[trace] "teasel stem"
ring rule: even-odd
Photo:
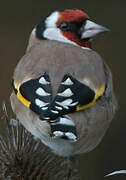
[[[10,118],[7,112],[7,108],[4,102],[3,105],[4,118],[6,121],[6,137],[0,136],[0,180],[59,180],[67,180],[68,178],[68,168],[67,164],[69,159],[65,158],[59,157],[55,155],[46,147],[38,140],[34,139],[32,135],[17,121],[17,126],[10,125]],[[71,169],[69,180],[80,180],[79,176],[78,171],[74,171],[74,169]]]

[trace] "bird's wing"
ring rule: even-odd
[[[52,91],[50,79],[48,74],[45,73],[45,74],[35,79],[32,79],[25,82],[21,84],[16,84],[13,80],[13,87],[18,99],[27,107],[39,115],[41,120],[45,120],[49,122],[51,127],[51,135],[57,137],[59,137],[75,141],[77,137],[76,128],[75,124],[72,120],[65,116],[67,114],[73,113],[74,112],[83,110],[93,105],[96,101],[101,95],[100,92],[98,96],[95,91],[85,84],[79,81],[75,78],[70,75],[66,74],[63,78],[59,86],[58,92],[53,100],[52,95]],[[103,92],[101,93],[104,93],[104,89]]]
[[[18,99],[27,107],[31,109],[33,111],[39,115],[41,114],[41,110],[42,111],[44,112],[52,100],[52,93],[50,80],[48,75],[46,74],[43,75],[35,79],[31,79],[21,84],[16,83],[13,79],[13,88],[16,94]]]
[[[46,120],[50,122],[54,122],[57,121],[58,117],[78,111],[80,111],[90,107],[93,106],[97,99],[103,94],[105,90],[105,86],[104,86],[97,92],[93,89],[91,88],[87,85],[79,81],[75,78],[72,76],[68,74],[64,75],[64,76],[59,86],[58,92],[54,98],[52,98],[52,91],[50,79],[48,74],[45,74],[36,79],[32,79],[27,81],[22,84],[18,85],[14,82],[13,81],[13,86],[19,100],[27,107],[39,115],[41,120]]]

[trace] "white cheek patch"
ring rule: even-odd
[[[77,44],[72,41],[69,40],[63,36],[60,30],[61,29],[59,29],[55,27],[56,28],[48,28],[45,30],[43,35],[46,39],[59,41],[62,42],[72,44],[78,46]]]
[[[46,18],[45,22],[46,28],[44,32],[43,31],[43,36],[44,38],[49,40],[53,40],[66,43],[71,44],[76,46],[80,46],[79,45],[71,40],[68,39],[64,36],[63,35],[61,32],[61,31],[57,26],[57,24],[56,24],[59,18],[59,14],[56,10],[55,12],[53,12],[50,16]],[[32,34],[36,35],[35,34],[35,29],[33,29]],[[89,48],[85,48],[83,49],[87,49]]]
[[[63,35],[61,32],[61,31],[59,28],[58,29],[56,24],[59,18],[59,14],[56,10],[56,12],[53,12],[50,16],[46,18],[45,22],[46,28],[43,33],[42,36],[46,39],[50,40],[54,40],[70,44],[77,46],[79,46],[78,44],[68,39],[64,36]],[[31,35],[35,36],[36,38],[36,28],[34,28],[31,33]],[[80,46],[81,48],[89,50],[90,48]]]
[[[47,28],[52,27],[56,27],[56,23],[59,18],[59,14],[56,10],[56,12],[53,12],[48,18],[47,16],[45,23],[46,21],[46,24]]]
[[[66,43],[71,44],[77,46],[79,46],[79,45],[72,41],[68,39],[64,36],[62,34],[60,30],[61,29],[59,29],[56,27],[52,28],[47,28],[44,32],[43,34],[44,38],[48,39],[49,40],[53,40]],[[86,47],[84,47],[80,46],[82,49],[90,50],[90,48]]]
[[[78,46],[80,45],[78,45],[75,43],[69,40],[62,35],[60,31],[56,26],[55,24],[55,28],[46,29],[43,35],[44,37],[50,40],[54,40],[59,41],[66,43],[72,44]],[[33,36],[36,36],[36,28],[34,28],[31,33]],[[80,46],[83,50],[84,49],[91,50],[90,48],[86,47],[82,47]],[[42,84],[50,84],[47,82],[42,82]]]

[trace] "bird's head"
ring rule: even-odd
[[[68,9],[66,10],[60,11],[56,11],[54,12],[49,16],[38,24],[34,30],[36,36],[39,40],[43,39],[42,40],[46,39],[49,40],[54,40],[58,41],[72,44],[81,46],[82,47],[86,47],[91,48],[91,39],[98,34],[104,32],[109,31],[108,29],[91,21],[89,17],[84,11],[77,9]]]

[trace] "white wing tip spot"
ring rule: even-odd
[[[41,108],[42,107],[47,105],[48,104],[50,103],[46,103],[38,99],[35,99],[35,104]]]
[[[75,126],[74,122],[70,119],[63,117],[61,117],[60,120],[60,124],[64,124],[70,126]]]
[[[47,117],[44,117],[44,120],[49,120],[51,118]]]
[[[52,113],[56,114],[60,113],[58,111],[52,110],[51,111]]]
[[[43,89],[39,87],[36,91],[36,95],[37,94],[40,96],[49,96],[51,94],[48,93]]]
[[[66,109],[69,109],[68,105],[69,106],[75,106],[79,103],[77,102],[72,103],[72,99],[67,99],[61,102],[56,101],[56,103]]]
[[[75,141],[77,140],[77,138],[74,134],[70,132],[66,132],[65,134],[68,138],[69,139]]]
[[[67,89],[61,93],[58,93],[59,96],[69,97],[73,95],[73,93],[69,87],[68,89]]]
[[[73,85],[73,83],[71,79],[69,78],[68,78],[63,82],[60,84],[67,85]]]
[[[53,134],[54,136],[59,137],[63,136],[65,134],[61,131],[54,131]]]
[[[43,77],[42,76],[39,80],[40,85],[41,84],[42,84],[46,85],[51,83],[49,82]]]
[[[42,107],[42,110],[47,110],[49,108],[47,107]]]
[[[62,107],[56,106],[55,107],[56,109],[60,110],[64,109]]]

